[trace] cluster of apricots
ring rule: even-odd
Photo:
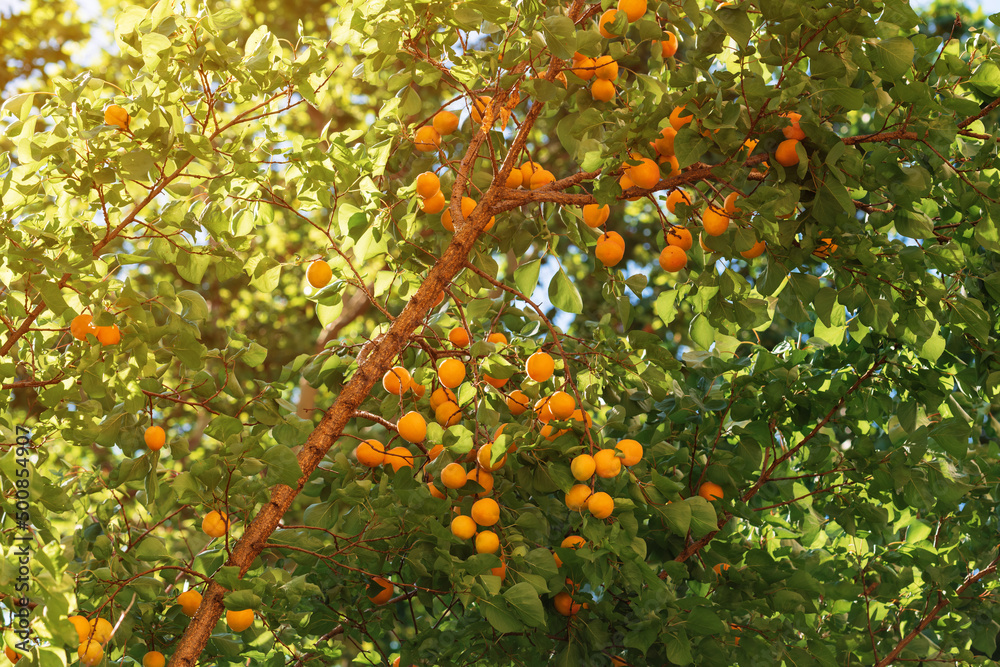
[[[115,324],[103,326],[95,326],[93,323],[93,315],[82,313],[73,318],[70,325],[70,332],[73,337],[78,340],[84,341],[88,340],[88,336],[94,336],[102,346],[117,345],[121,339],[121,333],[119,327]]]
[[[112,637],[113,627],[109,621],[99,617],[89,620],[85,617],[80,615],[76,615],[69,618],[78,633],[79,644],[78,653],[80,664],[86,667],[93,667],[101,662],[104,657],[104,647]],[[163,667],[164,663],[161,655],[158,667]],[[156,664],[144,667],[156,667]]]

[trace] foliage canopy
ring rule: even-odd
[[[602,4],[474,1],[294,4],[267,26],[268,2],[189,8],[164,1],[118,10],[106,72],[74,67],[4,101],[0,145],[0,287],[3,299],[0,382],[11,404],[0,416],[2,509],[14,517],[20,431],[30,429],[30,513],[35,542],[32,664],[63,665],[81,642],[68,616],[112,619],[104,660],[133,665],[161,650],[172,664],[407,664],[710,665],[989,664],[997,642],[997,532],[1000,513],[997,322],[1000,311],[1000,177],[996,169],[1000,52],[989,29],[920,16],[904,2],[752,0],[729,3],[623,1],[617,16]],[[682,246],[690,240],[679,271],[661,269],[663,248]],[[587,224],[583,206],[610,206],[607,222]],[[59,53],[24,59],[26,72]]]

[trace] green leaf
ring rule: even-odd
[[[267,478],[270,483],[279,483],[294,487],[303,474],[293,450],[287,446],[279,444],[271,447],[260,458],[269,465]]]
[[[548,295],[551,302],[554,306],[565,312],[575,314],[583,313],[583,305],[582,298],[575,284],[560,267],[549,284]]]
[[[562,15],[550,15],[542,21],[542,28],[546,38],[546,42],[553,54],[562,59],[566,60],[570,59],[577,48],[576,41],[576,27],[571,19]]]
[[[668,525],[675,534],[685,536],[690,528],[692,515],[691,508],[686,502],[669,502],[663,509],[664,516]]]
[[[720,618],[712,611],[705,607],[699,606],[694,608],[688,616],[687,621],[687,627],[691,634],[696,635],[708,635],[719,634],[725,631],[725,626]]]
[[[140,561],[149,562],[167,561],[172,559],[167,550],[165,543],[161,538],[150,535],[142,540],[134,549],[128,552]]]
[[[518,632],[524,629],[524,625],[513,615],[506,609],[499,606],[488,600],[481,600],[479,603],[488,622],[497,633],[504,634]]]
[[[685,499],[684,503],[689,507],[691,514],[691,533],[696,537],[701,537],[718,529],[718,519],[713,505],[700,496],[696,495]]]
[[[876,72],[882,77],[894,82],[910,69],[914,57],[915,49],[913,42],[905,37],[894,37],[886,40],[869,42],[867,51],[875,67]]]
[[[512,586],[502,595],[514,610],[519,618],[528,625],[534,627],[541,627],[545,625],[545,616],[543,606],[536,590],[530,583],[522,582]]]
[[[527,298],[531,297],[537,285],[540,271],[541,263],[540,258],[520,265],[514,272],[514,276],[515,284],[519,291]]]
[[[181,316],[186,319],[196,321],[203,321],[207,319],[209,312],[207,303],[203,296],[199,293],[191,290],[183,290],[175,295],[184,305]]]
[[[744,47],[749,43],[753,30],[752,24],[747,15],[746,5],[734,5],[730,4],[715,10],[714,15],[718,21],[739,46]]]

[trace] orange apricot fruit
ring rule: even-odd
[[[687,262],[687,256],[685,251],[678,246],[669,245],[661,251],[659,258],[659,263],[662,269],[666,271],[673,272],[679,271],[685,267]]]
[[[799,162],[799,157],[796,149],[800,142],[795,139],[787,139],[779,144],[775,152],[775,160],[784,167],[796,166]]]
[[[538,351],[529,356],[525,363],[525,371],[528,376],[536,382],[544,382],[551,378],[554,372],[554,361],[550,355],[542,351]]]
[[[414,133],[414,146],[418,151],[425,152],[435,151],[440,145],[441,139],[440,133],[431,126],[422,126]]]

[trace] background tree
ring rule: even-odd
[[[0,180],[4,304],[0,380],[14,399],[2,419],[7,443],[31,427],[36,642],[22,648],[37,664],[64,664],[67,648],[91,664],[113,660],[232,663],[484,664],[890,664],[897,661],[985,665],[996,648],[997,423],[995,419],[997,279],[995,136],[998,59],[995,40],[971,19],[935,29],[903,3],[626,3],[618,9],[591,4],[402,3],[292,6],[270,28],[253,19],[266,3],[187,10],[167,2],[120,10],[108,67],[51,77],[51,88],[7,98]],[[6,513],[15,514],[17,449],[0,459]]]

